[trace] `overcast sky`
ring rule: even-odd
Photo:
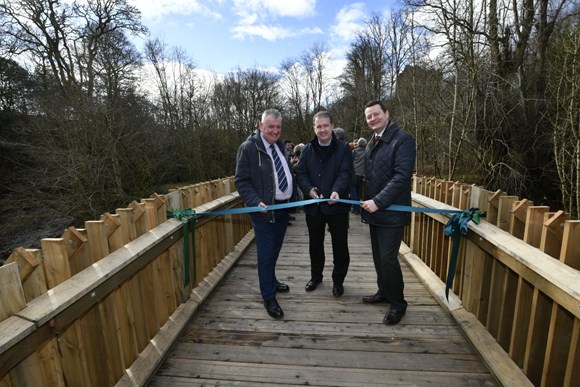
[[[143,23],[149,28],[152,37],[159,38],[172,47],[180,47],[192,58],[198,68],[223,73],[234,70],[238,67],[278,68],[283,60],[296,57],[316,43],[324,43],[331,52],[333,59],[340,61],[352,40],[354,33],[373,12],[382,13],[398,6],[398,0],[373,0],[362,2],[341,0],[138,0],[129,1],[141,11]]]

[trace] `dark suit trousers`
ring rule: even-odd
[[[400,264],[398,258],[398,253],[403,235],[404,227],[379,227],[370,225],[371,244],[374,263],[377,276],[377,282],[379,293],[388,300],[392,307],[398,310],[406,310],[407,306],[407,302],[404,298],[404,283]]]
[[[276,278],[275,269],[279,254],[281,249],[288,224],[289,218],[287,211],[281,210],[276,212],[276,222],[274,223],[252,220],[255,236],[257,253],[258,273],[260,289],[263,300],[270,300],[276,297]]]
[[[320,210],[314,215],[306,215],[306,219],[309,235],[309,248],[311,264],[311,279],[318,282],[322,281],[325,262],[324,242],[327,224],[330,231],[332,241],[333,259],[334,265],[332,275],[333,282],[337,284],[343,284],[345,278],[349,267],[350,259],[348,244],[348,221],[349,213],[328,215],[323,214]]]

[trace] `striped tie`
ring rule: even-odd
[[[275,144],[273,144],[269,146],[271,149],[275,167],[278,178],[278,185],[281,191],[285,192],[288,186],[288,184],[285,172],[280,159],[275,148]]]

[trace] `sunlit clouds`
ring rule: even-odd
[[[364,3],[355,3],[344,7],[340,10],[336,16],[335,24],[331,28],[332,33],[342,39],[349,41],[353,39],[356,33],[361,27],[364,21],[368,16],[368,11]]]

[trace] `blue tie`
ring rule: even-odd
[[[278,185],[281,191],[285,192],[288,186],[288,184],[285,172],[280,159],[275,148],[275,144],[273,144],[269,146],[271,149],[275,167],[278,178]]]

